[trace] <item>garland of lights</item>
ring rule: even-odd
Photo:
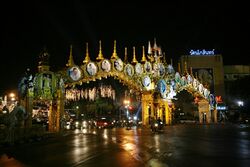
[[[91,101],[95,101],[99,96],[103,98],[112,98],[110,99],[115,100],[115,90],[109,85],[110,86],[105,86],[101,85],[100,87],[96,88],[97,87],[92,88],[82,89],[67,89],[65,92],[66,96],[66,100],[71,101],[78,101],[82,99],[85,99]]]

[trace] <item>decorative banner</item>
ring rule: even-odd
[[[170,63],[167,67],[167,73],[170,74],[174,74],[175,72],[175,71],[172,65]]]
[[[193,84],[194,89],[198,90],[196,89],[198,89],[198,84],[199,84],[197,80],[197,79],[194,78],[193,81],[192,86]]]
[[[193,68],[192,70],[193,74],[197,74],[198,78],[198,80],[202,83],[205,88],[209,89],[211,93],[214,93],[214,82],[213,69],[211,68]]]
[[[210,98],[209,97],[210,91],[206,88],[204,88],[204,93],[203,93],[206,99]]]
[[[157,84],[158,91],[160,92],[161,96],[161,97],[165,99],[166,98],[167,90],[167,85],[165,81],[166,80],[160,79]]]
[[[215,101],[216,103],[215,98],[213,94],[210,94],[209,97],[209,103],[211,108],[213,108],[215,105]]]
[[[165,80],[161,79],[158,81],[157,87],[159,92],[162,94],[166,93],[167,89],[166,91],[166,84]]]
[[[167,97],[167,99],[173,99],[176,95],[177,94],[175,90],[176,89],[176,85],[174,81],[171,81],[170,85],[168,85],[168,89],[167,94],[168,92]]]
[[[45,92],[43,92],[45,97],[48,98],[50,98],[52,95],[52,75],[50,74],[43,74],[43,82],[42,80],[43,84],[42,83],[43,87],[43,91]]]
[[[159,63],[159,74],[161,77],[164,76],[165,72],[165,67],[163,63]]]
[[[175,82],[180,83],[181,81],[181,77],[179,73],[180,72],[176,72],[175,77]]]
[[[187,78],[187,82],[188,84],[192,84],[193,80],[192,76],[189,74],[188,74]]]

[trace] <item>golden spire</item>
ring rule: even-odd
[[[187,66],[187,62],[185,60],[184,65],[184,75],[187,75],[188,73]]]
[[[38,69],[39,72],[48,71],[49,71],[50,66],[49,65],[49,59],[50,55],[49,55],[46,47],[44,47],[42,52],[41,52],[39,56]]]
[[[133,57],[132,64],[136,64],[138,62],[136,58],[135,49],[135,47],[133,47]]]
[[[156,51],[158,50],[157,41],[156,43],[156,38],[154,38],[154,41],[153,50]]]
[[[198,74],[199,73],[195,72],[195,78],[198,79]]]
[[[103,60],[104,58],[102,53],[101,40],[99,42],[99,53],[97,58],[95,59],[98,60]]]
[[[180,62],[178,62],[178,72],[181,73],[181,69]]]
[[[158,48],[158,54],[161,55],[162,55],[162,50],[160,45]]]
[[[150,40],[148,43],[148,55],[151,55],[152,54],[152,50]]]
[[[190,67],[190,74],[193,78],[193,74],[192,67]]]
[[[163,54],[163,61],[162,59],[163,64],[167,64],[165,53],[164,51]]]
[[[143,49],[142,52],[143,50],[141,62],[144,63],[147,61],[145,54],[145,49],[143,45],[142,48]]]
[[[90,60],[88,48],[88,43],[86,43],[86,55],[84,60],[83,63],[88,63]]]
[[[111,59],[117,59],[118,57],[116,51],[116,40],[114,40],[114,46],[113,55],[112,53]]]
[[[154,60],[155,60],[153,55],[152,54],[153,48],[151,46],[150,40],[148,43],[148,53],[147,58],[148,58],[150,62],[154,62]]]
[[[74,65],[74,62],[72,52],[72,45],[70,45],[70,53],[68,61],[69,62],[65,65],[68,67],[69,67]]]
[[[124,62],[127,63],[128,63],[127,51],[127,47],[125,47]]]

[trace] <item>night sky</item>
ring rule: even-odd
[[[35,73],[37,69],[37,62],[38,56],[45,46],[50,54],[51,71],[63,68],[67,62],[69,53],[69,48],[72,43],[73,47],[73,55],[76,64],[80,65],[85,56],[85,43],[88,42],[90,53],[92,60],[98,55],[98,40],[102,41],[103,54],[107,58],[111,57],[113,49],[113,41],[117,39],[117,52],[122,59],[124,55],[124,47],[128,47],[128,55],[132,56],[132,47],[136,46],[138,59],[141,58],[141,49],[142,45],[147,46],[149,39],[152,43],[155,37],[159,46],[160,45],[167,56],[168,63],[171,58],[176,62],[180,56],[188,54],[191,49],[203,49],[210,50],[215,49],[215,54],[222,54],[225,65],[238,64],[249,64],[247,59],[250,54],[249,44],[250,36],[250,19],[247,7],[249,5],[242,4],[238,5],[234,3],[228,2],[225,4],[208,3],[192,4],[189,2],[169,3],[163,1],[159,3],[153,1],[150,3],[124,3],[124,1],[114,3],[100,2],[84,3],[78,0],[74,1],[51,3],[40,2],[26,3],[22,1],[15,2],[11,1],[1,5],[1,35],[0,39],[1,57],[2,59],[0,69],[1,74],[0,91],[0,95],[5,92],[17,87],[18,83],[26,68],[30,68]]]

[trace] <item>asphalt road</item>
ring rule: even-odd
[[[59,135],[49,139],[6,147],[0,147],[0,167],[6,167],[12,166],[19,167],[79,167],[83,166],[90,167],[140,167],[144,166],[149,167],[201,167],[226,167],[230,166],[237,167],[250,167],[250,128],[242,125],[174,125],[165,127],[164,132],[153,134],[149,129],[135,128],[128,130],[124,128],[118,128],[99,130],[84,130],[66,131],[63,135]]]

